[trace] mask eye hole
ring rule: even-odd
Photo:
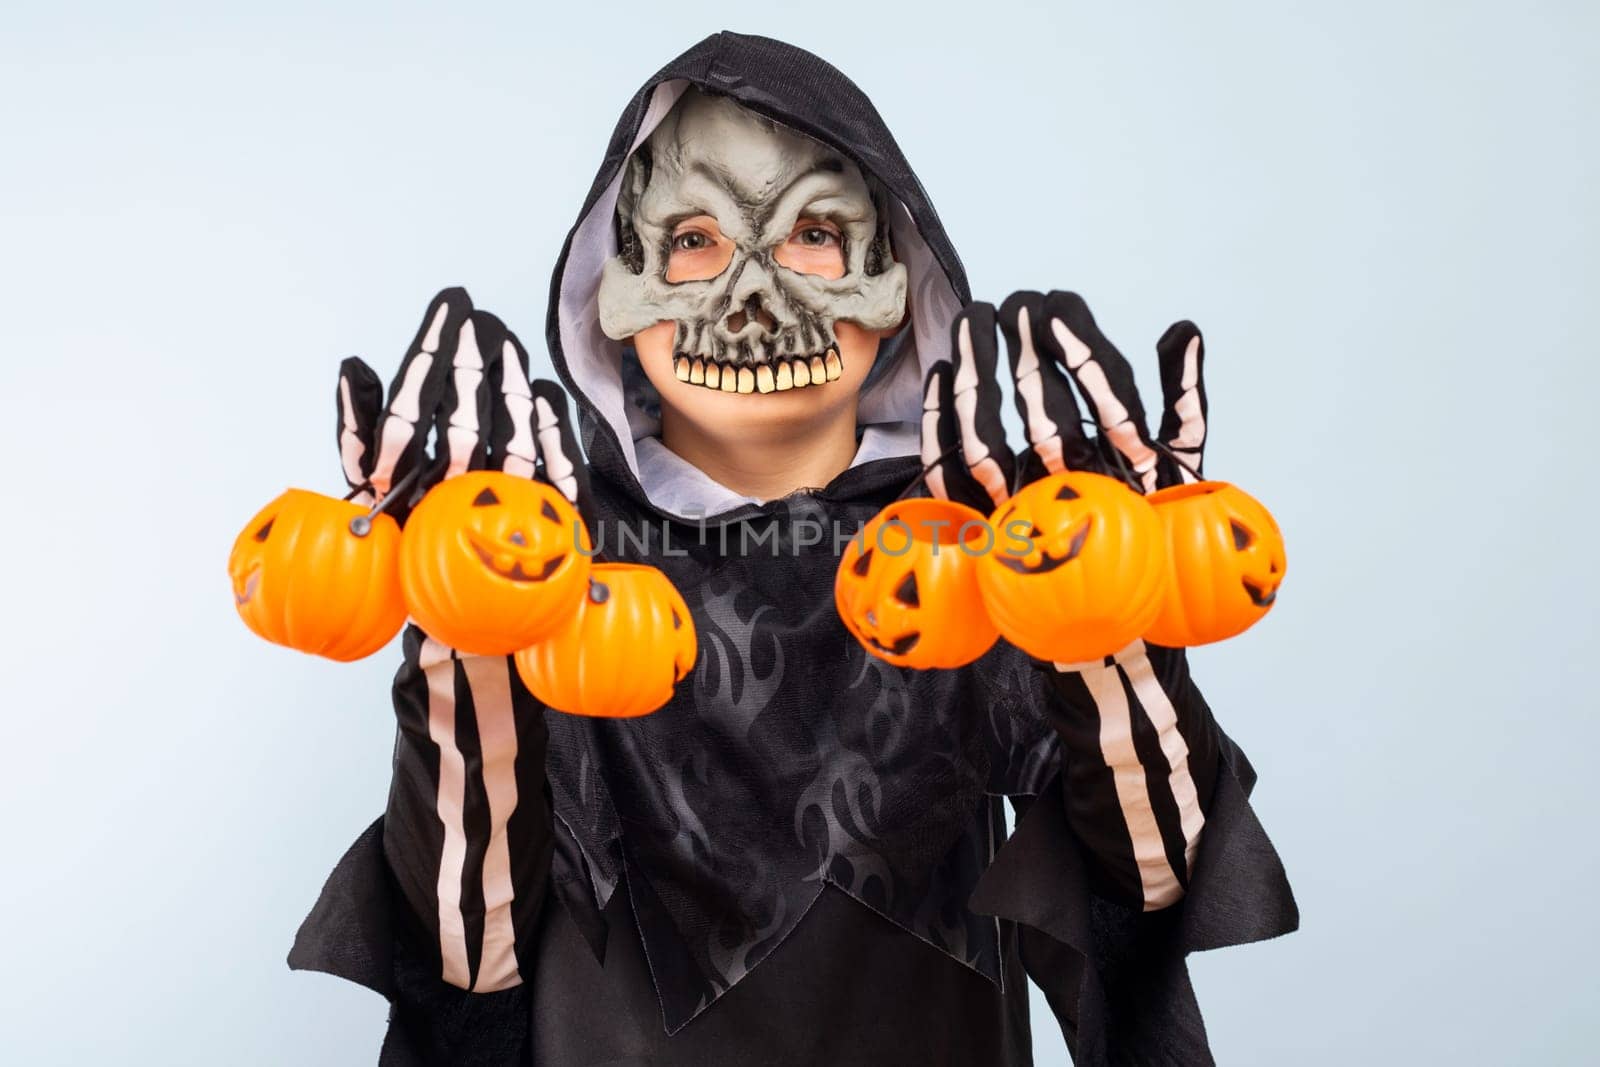
[[[735,254],[735,242],[723,235],[718,218],[708,214],[701,214],[678,221],[661,251],[665,264],[664,281],[669,284],[692,281],[705,281],[718,277],[727,269]]]
[[[1080,499],[1080,494],[1069,485],[1063,485],[1058,490],[1054,498],[1056,500],[1073,500]]]
[[[541,516],[550,521],[559,524],[560,518],[550,501],[544,500],[541,506]]]
[[[472,503],[472,507],[482,507],[498,505],[501,501],[491,488],[485,487],[474,499]]]
[[[253,535],[253,539],[257,542],[265,542],[269,536],[275,522],[275,515],[266,521]]]
[[[1244,550],[1254,543],[1255,538],[1251,531],[1237,520],[1229,519],[1235,550]]]
[[[671,611],[672,625],[675,630],[681,629],[682,624],[682,620],[676,608],[672,608]]]
[[[915,571],[907,574],[895,591],[895,598],[901,603],[909,607],[919,607],[920,603]]]
[[[870,563],[874,549],[869,548],[861,554],[861,555],[852,567],[852,572],[859,577],[865,577],[870,569]]]

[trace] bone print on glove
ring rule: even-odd
[[[1019,472],[1023,483],[1064,470],[1087,470],[1119,477],[1126,472],[1143,492],[1199,478],[1206,433],[1206,400],[1202,377],[1204,343],[1196,325],[1182,320],[1168,329],[1157,344],[1164,401],[1163,420],[1153,443],[1130,364],[1102,334],[1083,300],[1072,292],[1018,292],[999,308],[976,302],[960,312],[952,326],[952,358],[932,367],[924,386],[923,453],[930,491],[990,512],[1007,499]],[[1188,882],[1218,766],[1218,731],[1209,709],[1191,679],[1185,653],[1136,640],[1113,656],[1089,663],[1047,665],[1042,703],[1064,744],[1063,789],[1069,823],[1092,856],[1105,894],[1147,911],[1166,907],[1181,899]],[[1025,428],[1026,448],[1012,453],[1001,423],[995,326],[1005,338],[1017,406]],[[1082,395],[1101,433],[1087,435],[1074,387]]]
[[[471,656],[445,646],[412,625],[405,635],[403,661],[393,683],[393,700],[398,722],[393,784],[383,825],[383,850],[408,909],[430,940],[414,948],[442,983],[478,994],[520,984],[527,950],[546,889],[552,841],[545,783],[547,737],[541,705],[524,687],[509,656]],[[528,354],[518,338],[495,316],[474,308],[464,289],[446,289],[433,299],[393,381],[386,407],[379,377],[357,357],[343,361],[338,383],[338,440],[345,478],[368,499],[380,498],[415,469],[421,477],[391,508],[402,519],[433,484],[469,470],[489,469],[549,482],[588,518],[588,478],[568,417],[567,397],[554,381],[530,381]]]
[[[1019,292],[1006,299],[997,315],[992,305],[974,302],[959,314],[952,328],[952,360],[937,363],[927,377],[924,390],[923,454],[932,491],[989,512],[1008,497],[1014,471],[999,412],[995,326],[1005,338],[1017,406],[1028,442],[1020,457],[1023,483],[1064,470],[1087,470],[1118,476],[1128,469],[1143,492],[1200,478],[1208,412],[1203,380],[1204,341],[1198,328],[1187,319],[1171,325],[1157,344],[1164,403],[1157,439],[1170,453],[1152,442],[1130,364],[1100,331],[1083,299],[1072,292]],[[1101,434],[1087,436],[1073,385],[1083,394]]]
[[[474,308],[465,289],[446,289],[434,297],[389,389],[387,407],[378,375],[360,357],[350,357],[341,364],[338,389],[338,441],[344,476],[363,504],[382,498],[420,465],[422,474],[403,499],[390,502],[387,510],[401,521],[413,505],[438,481],[471,469],[492,469],[526,477],[540,476],[561,491],[588,520],[588,478],[571,428],[565,394],[554,381],[529,379],[529,356],[520,341],[495,315]],[[434,454],[427,453],[430,435],[436,441]]]

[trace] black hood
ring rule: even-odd
[[[915,455],[921,384],[927,365],[946,354],[949,322],[969,297],[965,273],[928,197],[874,106],[857,86],[832,66],[805,50],[768,38],[724,32],[706,38],[656,72],[632,97],[614,131],[603,160],[554,270],[547,321],[547,341],[555,369],[579,408],[581,437],[592,470],[650,509],[676,516],[740,515],[749,501],[721,488],[652,442],[642,456],[634,441],[654,437],[653,392],[626,346],[601,334],[594,302],[603,262],[616,253],[615,203],[624,163],[688,87],[731,97],[743,106],[839,150],[880,183],[897,203],[888,203],[895,257],[907,267],[911,312],[909,322],[885,349],[861,396],[858,423],[864,433],[857,468],[887,457]]]

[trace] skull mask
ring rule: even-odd
[[[906,307],[906,269],[891,258],[884,201],[857,166],[832,149],[749,111],[727,98],[689,91],[628,162],[618,200],[619,254],[606,262],[598,296],[600,325],[608,337],[622,341],[665,320],[676,322],[672,367],[678,380],[730,392],[773,392],[836,380],[843,371],[834,323],[846,319],[870,331],[892,328],[903,319]],[[667,271],[675,226],[698,215],[710,215],[735,248],[725,268],[715,278],[668,282]],[[792,271],[773,258],[801,217],[826,220],[839,228],[845,273],[834,279]]]

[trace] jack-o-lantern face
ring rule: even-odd
[[[1161,611],[1146,636],[1155,643],[1175,647],[1205,644],[1235,636],[1258,621],[1274,605],[1286,567],[1286,552],[1280,530],[1269,511],[1254,498],[1226,482],[1205,481],[1160,490],[1149,498],[1164,526],[1171,559],[1172,577]]]
[[[477,655],[505,655],[538,641],[566,620],[582,595],[590,568],[589,538],[575,510],[559,492],[544,483],[495,471],[475,471],[448,478],[429,491],[407,519],[401,548],[400,577],[410,615],[425,632],[450,648]]]
[[[923,669],[959,667],[976,659],[992,646],[999,634],[983,609],[976,578],[976,557],[991,547],[992,538],[984,516],[969,508],[945,500],[915,499],[892,503],[867,523],[845,548],[835,580],[835,602],[848,631],[872,654],[894,665]]]
[[[689,674],[697,655],[697,635],[685,602],[667,577],[656,568],[642,565],[596,563],[589,573],[588,590],[570,618],[548,638],[518,652],[514,661],[525,684],[546,706],[567,713],[598,717],[634,717],[654,712],[669,700],[676,684]]]
[[[1082,553],[1094,521],[1092,514],[1083,514],[1050,531],[1040,529],[1035,522],[1029,520],[1026,531],[1019,525],[1010,528],[1010,532],[1018,541],[1015,551],[1004,551],[995,559],[999,565],[1020,574],[1044,574],[1077,560]],[[1004,531],[1007,524],[1018,521],[1017,507],[1013,504],[998,511],[996,518]],[[1063,484],[1055,492],[1054,499],[1059,501],[1080,499],[1080,493],[1070,485]]]
[[[228,561],[235,609],[251,631],[272,642],[339,661],[360,659],[387,645],[404,623],[406,611],[396,573],[401,537],[399,526],[386,515],[375,516],[363,535],[353,532],[351,522],[368,514],[360,505],[293,488],[262,509],[238,535]]]
[[[1068,471],[1033,482],[997,509],[992,518],[997,547],[981,559],[978,576],[985,604],[1003,636],[1032,656],[1054,662],[1083,662],[1111,655],[1142,634],[1158,610],[1166,578],[1166,555],[1159,522],[1146,500],[1115,479],[1094,473]]]

